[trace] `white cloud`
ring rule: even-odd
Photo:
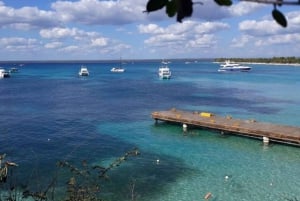
[[[261,21],[251,20],[247,20],[240,23],[239,26],[240,31],[244,32],[250,35],[263,36],[267,36],[276,34],[284,31],[282,27],[272,20],[265,20]]]
[[[54,26],[59,24],[55,17],[55,13],[48,11],[39,10],[38,8],[34,7],[23,7],[19,9],[15,9],[10,7],[5,6],[3,2],[2,2],[0,6],[0,27],[8,27],[17,29],[28,30],[33,28],[46,27]]]
[[[226,30],[230,28],[230,26],[228,24],[219,22],[205,22],[203,23],[197,23],[196,28],[195,26],[195,31],[198,33],[214,33],[222,30]]]
[[[246,2],[239,2],[234,4],[228,8],[229,11],[232,16],[242,16],[246,15],[250,13],[257,12],[258,10],[259,9],[264,8],[267,6],[265,5],[260,3]]]
[[[130,23],[145,19],[146,15],[142,12],[145,8],[146,2],[142,0],[136,1],[132,0],[122,1],[113,1],[85,0],[75,1],[77,2],[67,1],[58,1],[52,4],[52,8],[56,11],[58,16],[62,21],[67,22],[73,22],[85,24],[116,24],[114,25]]]
[[[97,37],[99,34],[95,32],[88,32],[75,28],[68,28],[54,27],[56,28],[46,29],[42,29],[40,32],[41,37],[50,39],[67,38],[71,37],[77,39],[79,39],[89,37]]]
[[[164,31],[164,29],[155,24],[149,24],[147,25],[140,25],[139,24],[138,29],[140,33],[152,34],[156,34],[163,33]]]
[[[107,45],[108,44],[108,40],[109,39],[105,38],[101,37],[103,38],[99,38],[93,39],[91,41],[91,45],[94,46],[102,47]]]
[[[48,49],[55,49],[59,48],[63,46],[63,43],[61,42],[51,42],[44,45],[44,47]]]
[[[274,36],[258,40],[257,41],[255,44],[257,46],[266,46],[275,45],[292,44],[294,43],[299,44],[300,42],[300,35],[297,33],[292,34],[276,35]]]
[[[40,43],[35,39],[29,38],[29,39],[18,37],[9,37],[7,38],[0,38],[0,44],[1,48],[10,51],[20,51],[29,50],[33,51],[38,48],[40,47]]]
[[[209,44],[215,43],[215,37],[212,35],[215,33],[229,28],[228,24],[217,22],[207,22],[201,23],[193,21],[187,21],[180,24],[173,24],[165,28],[162,28],[157,25],[153,24],[147,25],[140,25],[138,30],[142,33],[146,33],[152,35],[151,37],[145,40],[145,44],[152,46],[165,46],[167,42],[169,46],[171,44],[178,46],[184,44],[191,47],[197,47],[197,44],[199,44],[198,48],[204,46],[209,46]],[[205,40],[207,45],[203,45]]]
[[[197,37],[196,36],[194,40],[190,40],[187,45],[188,48],[205,48],[210,47],[216,44],[216,41],[213,35],[209,34],[204,34],[204,35]]]
[[[194,3],[193,10],[193,15],[192,19],[196,18],[208,21],[217,20],[245,15],[256,12],[261,8],[265,8],[265,5],[256,3],[248,2],[239,2],[235,1],[233,5],[229,7],[225,6],[220,6],[215,3],[215,1],[211,0],[203,0],[203,5],[195,4]]]
[[[248,35],[242,35],[242,36],[238,38],[234,38],[231,42],[232,42],[231,47],[236,47],[240,48],[244,47],[251,41],[253,37],[252,37]]]

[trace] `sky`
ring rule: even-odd
[[[171,18],[167,16],[164,9],[155,12],[145,13],[147,0],[26,0],[0,0],[0,61],[49,60],[102,60],[129,59],[165,59],[188,58],[251,58],[300,56],[300,6],[283,5],[277,8],[286,16],[288,23],[288,28],[283,28],[273,20],[272,15],[273,5],[238,1],[233,1],[233,5],[229,7],[218,6],[213,0],[196,0],[204,4],[194,4],[192,17],[185,18],[182,23],[177,22],[175,17]]]

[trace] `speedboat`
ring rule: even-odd
[[[168,63],[163,61],[161,66],[159,67],[158,74],[161,79],[170,79],[171,77],[171,71],[167,64]]]
[[[232,62],[230,60],[226,60],[225,63],[220,65],[221,66],[218,70],[219,72],[234,71],[240,71],[245,72],[251,70],[251,67]]]
[[[0,78],[6,78],[10,77],[10,72],[5,70],[6,69],[0,68]]]
[[[120,67],[113,67],[111,70],[111,72],[120,73],[125,72],[125,69]]]
[[[89,76],[89,72],[86,66],[81,66],[81,68],[78,74],[80,75],[78,76]]]

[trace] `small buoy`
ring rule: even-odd
[[[156,163],[159,164],[160,162],[159,158],[158,160],[157,158]]]
[[[183,126],[183,131],[186,132],[187,132],[187,124],[183,124],[182,128]]]
[[[229,178],[230,177],[226,175],[225,178],[225,180],[228,180]]]
[[[209,192],[205,195],[204,199],[207,200],[213,195],[211,194],[213,193]]]
[[[48,141],[50,141],[50,138],[48,138]]]
[[[268,145],[269,143],[269,138],[267,137],[263,137],[263,143],[264,145]]]

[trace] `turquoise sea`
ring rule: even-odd
[[[272,143],[265,147],[260,140],[238,137],[229,135],[223,136],[216,132],[199,129],[190,129],[185,136],[180,125],[173,125],[161,122],[157,126],[151,116],[152,111],[174,109],[211,112],[223,116],[230,115],[235,118],[246,119],[296,126],[300,126],[300,67],[281,65],[248,64],[253,68],[250,72],[236,73],[223,73],[217,72],[219,64],[208,61],[193,62],[188,64],[177,59],[169,64],[173,77],[169,80],[160,80],[156,74],[161,61],[144,62],[140,61],[128,62],[124,65],[126,73],[111,73],[110,70],[116,63],[43,62],[29,63],[19,67],[19,72],[12,74],[11,78],[0,79],[0,154],[6,153],[5,160],[16,162],[20,166],[12,168],[6,183],[0,183],[0,201],[7,195],[8,186],[12,184],[21,191],[26,188],[36,192],[45,190],[54,177],[58,175],[57,161],[66,161],[79,168],[82,161],[90,165],[108,166],[126,152],[136,147],[140,151],[140,155],[130,158],[108,172],[109,180],[101,182],[101,195],[105,200],[172,201],[189,201],[204,200],[204,196],[211,191],[212,197],[208,200],[221,201],[258,201],[300,200],[300,147]],[[63,176],[58,177],[56,191],[62,191],[68,171],[64,170]],[[89,77],[81,78],[77,76],[82,64],[86,65],[91,73]],[[3,67],[11,68],[12,64],[2,64]]]

